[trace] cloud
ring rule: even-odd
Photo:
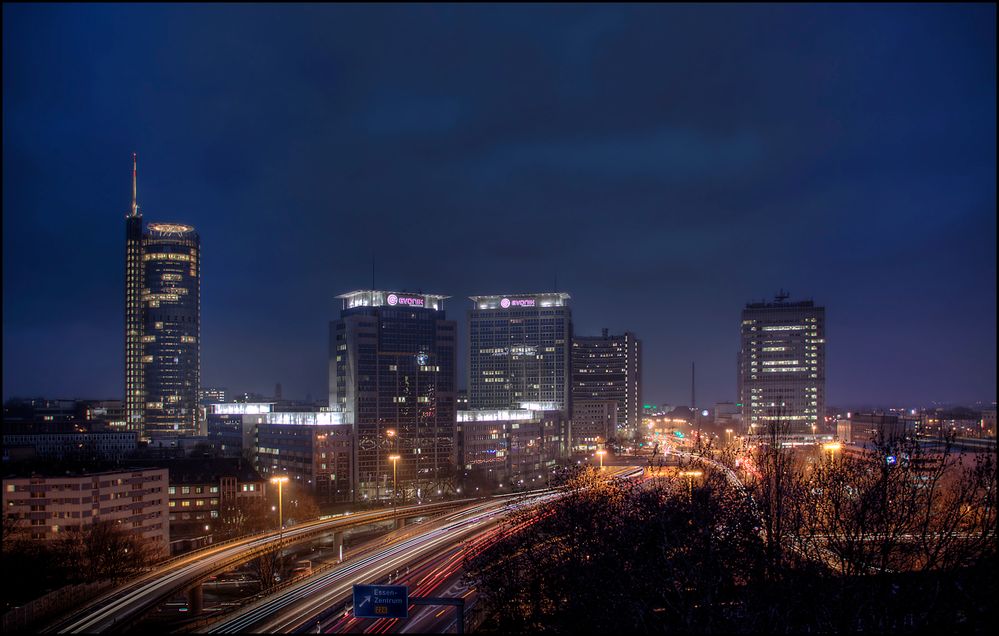
[[[476,173],[496,179],[537,171],[575,174],[580,176],[613,179],[632,177],[655,177],[670,182],[698,179],[719,179],[739,174],[750,169],[765,157],[762,139],[748,131],[731,135],[718,135],[688,128],[666,126],[643,132],[628,132],[592,137],[506,144],[499,145],[483,158],[472,162]]]

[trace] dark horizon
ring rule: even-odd
[[[995,6],[340,6],[4,6],[3,397],[122,397],[124,351],[124,220],[130,201],[131,152],[138,152],[138,198],[145,220],[190,223],[202,240],[202,385],[269,394],[279,381],[285,396],[327,395],[328,329],[340,310],[336,295],[356,289],[375,288],[450,294],[444,309],[459,325],[458,386],[466,386],[468,295],[559,290],[570,293],[576,334],[633,331],[644,343],[644,403],[686,405],[690,394],[690,362],[696,362],[698,407],[735,400],[740,311],[747,304],[788,289],[792,300],[810,299],[827,310],[827,405],[925,406],[995,401],[996,377]]]

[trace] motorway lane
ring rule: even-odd
[[[241,554],[279,541],[279,532],[271,532],[235,541],[172,560],[122,587],[107,593],[72,616],[46,631],[57,631],[61,633],[88,633],[105,631],[140,616],[160,602],[198,579],[206,577],[214,571],[228,566],[229,562],[240,558]],[[396,513],[389,509],[347,514],[286,528],[283,533],[284,542],[322,530],[332,531],[363,523],[390,518]],[[400,506],[397,512],[403,514],[440,506],[441,502],[431,504]],[[468,505],[476,500],[469,499],[446,503],[449,506]]]
[[[514,527],[501,524],[502,519],[498,519],[495,523],[482,527],[459,544],[432,556],[395,579],[392,584],[410,586],[410,597],[426,597],[465,598],[465,615],[470,613],[476,601],[476,590],[468,588],[462,580],[463,564],[466,557],[471,557],[486,549],[505,536],[518,532],[543,517],[543,512]],[[455,631],[457,607],[409,605],[409,619],[357,619],[350,611],[338,612],[322,621],[319,631],[323,633],[445,633]],[[645,478],[641,468],[632,466],[609,468],[613,477]]]
[[[207,633],[234,633],[244,631],[272,633],[294,631],[297,627],[315,623],[316,617],[332,607],[341,606],[349,598],[354,584],[383,579],[398,570],[439,550],[443,550],[458,542],[482,525],[499,519],[510,510],[523,505],[530,505],[558,495],[549,491],[530,495],[504,495],[470,507],[439,520],[422,524],[412,536],[353,559],[330,571],[316,574],[299,583],[255,603],[209,628]]]

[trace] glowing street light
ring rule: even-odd
[[[729,428],[725,429],[727,444],[731,444],[731,434],[733,433],[733,429]]]
[[[400,458],[399,454],[390,455],[388,459],[393,462],[393,511],[396,511],[397,480],[397,462]]]
[[[602,450],[597,450],[596,453],[599,457],[600,461],[600,469],[603,470],[603,458],[606,453],[606,450],[600,449]]]
[[[692,499],[692,485],[694,477],[699,477],[704,473],[699,470],[692,470],[690,471],[681,471],[679,474],[688,478],[688,496],[691,501]]]
[[[270,478],[271,483],[275,483],[278,485],[279,495],[278,499],[279,525],[279,540],[283,538],[283,519],[282,496],[282,485],[290,480],[287,476],[278,476]]]
[[[829,451],[830,455],[830,461],[833,461],[835,457],[835,453],[841,449],[841,444],[838,442],[829,442],[822,445],[824,451]]]

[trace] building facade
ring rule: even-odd
[[[459,464],[464,471],[478,473],[479,477],[488,477],[497,484],[519,484],[538,486],[544,483],[547,476],[559,461],[568,457],[569,435],[567,418],[559,411],[541,411],[526,409],[500,409],[496,410],[471,410],[458,412]]]
[[[265,421],[255,426],[254,459],[257,470],[265,477],[284,475],[314,494],[318,503],[323,504],[353,501],[354,492],[354,431],[352,426],[340,423],[340,413],[321,412],[317,413],[270,413],[259,417]]]
[[[133,431],[102,431],[96,432],[8,434],[3,435],[4,452],[17,447],[31,448],[33,457],[49,459],[118,460],[134,455],[138,449],[138,433]]]
[[[237,510],[241,504],[253,499],[264,499],[266,495],[266,482],[253,468],[250,464],[240,459],[201,458],[197,459],[174,459],[166,463],[169,473],[168,500],[170,530],[173,547],[172,552],[208,543],[217,535],[234,536],[243,533],[239,527]]]
[[[786,433],[813,433],[822,424],[825,413],[825,309],[814,305],[812,301],[789,302],[783,293],[772,302],[750,303],[743,309],[741,324],[741,346],[738,357],[738,389],[744,423],[749,434],[763,434],[771,424],[779,423]]]
[[[126,364],[125,416],[128,430],[139,430],[143,438],[165,435],[198,435],[201,431],[199,416],[200,360],[200,239],[192,226],[173,223],[149,223],[144,231],[136,199],[136,171],[133,154],[133,193],[132,208],[126,220],[126,263],[125,318]]]
[[[33,540],[56,540],[66,532],[77,531],[98,521],[113,521],[126,531],[138,535],[150,546],[153,553],[162,556],[168,554],[170,539],[168,513],[168,470],[160,468],[52,476],[31,475],[3,479],[3,509],[5,514],[15,515]]]
[[[343,413],[344,421],[353,427],[356,448],[355,491],[358,499],[386,499],[392,496],[393,471],[402,496],[424,492],[451,483],[455,471],[456,353],[456,322],[446,319],[442,302],[448,297],[432,294],[363,290],[338,296],[343,302],[340,318],[330,324],[330,409]],[[396,455],[400,457],[396,466],[389,458]]]
[[[570,297],[566,292],[472,296],[473,307],[469,312],[470,327],[468,385],[470,410],[489,409],[493,410],[516,409],[526,402],[541,404],[569,415],[571,407],[570,374],[572,333],[571,310],[567,303]]]
[[[571,419],[570,444],[571,451],[575,453],[585,453],[599,449],[618,432],[618,414],[621,410],[618,402],[614,400],[573,399],[573,414]]]
[[[574,405],[577,400],[613,400],[618,404],[616,420],[620,431],[612,431],[616,437],[619,433],[633,440],[638,433],[642,417],[641,343],[631,331],[620,335],[609,335],[605,328],[601,336],[593,337],[574,336],[572,340],[572,398]],[[572,412],[575,423],[575,405]]]

